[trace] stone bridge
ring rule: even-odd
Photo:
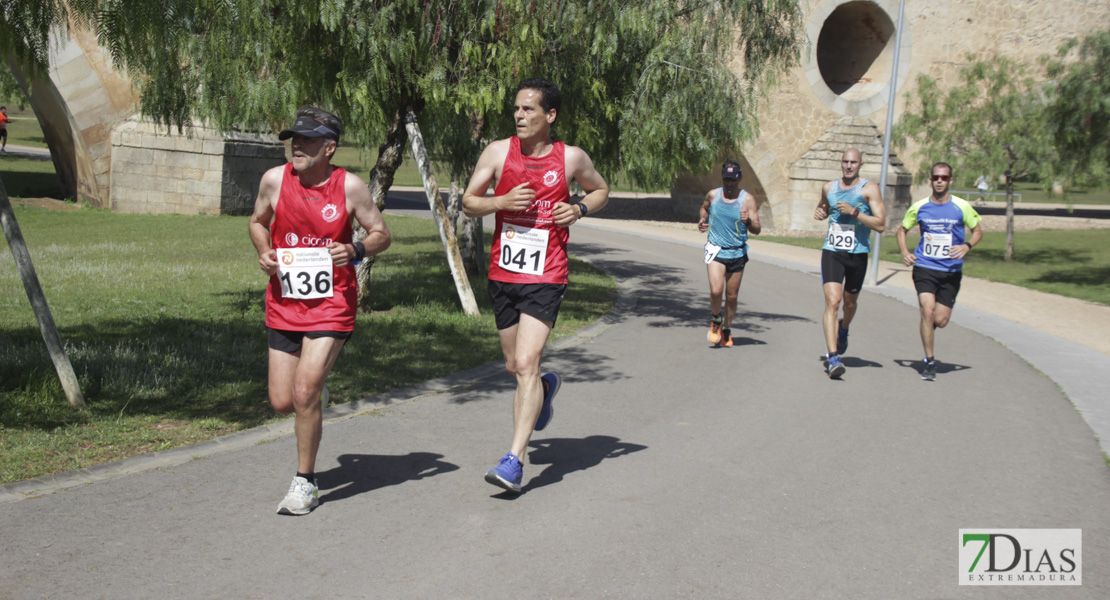
[[[94,34],[74,29],[67,39],[53,36],[49,75],[32,79],[14,61],[8,60],[41,126],[64,191],[74,199],[119,212],[206,214],[249,214],[262,171],[284,161],[284,147],[273,137],[225,134],[198,126],[183,134],[141,121],[137,116],[138,98],[128,78],[113,67],[108,51],[98,46]]]
[[[261,171],[283,160],[283,151],[273,138],[224,135],[198,126],[186,135],[157,129],[135,118],[137,100],[128,80],[111,67],[110,58],[90,34],[77,31],[54,50],[49,78],[32,83],[31,104],[43,127],[58,173],[76,198],[117,211],[240,214],[249,210]],[[863,177],[879,180],[881,137],[890,90],[898,0],[802,0],[808,42],[800,65],[783,78],[760,110],[760,135],[737,156],[745,172],[742,185],[756,196],[765,227],[800,229],[820,227],[810,218],[822,183],[839,176],[839,155],[851,145],[864,151]],[[912,90],[919,73],[953,84],[968,53],[986,54],[1001,53],[1027,61],[1053,52],[1063,39],[1110,27],[1110,3],[1079,0],[936,0],[907,3],[898,70],[899,95],[895,103],[896,118],[905,107],[905,90]],[[617,201],[603,216],[694,220],[705,191],[720,184],[716,173],[680,176],[668,201]],[[893,156],[885,192],[891,220],[899,218],[910,199],[927,193],[924,187],[913,189],[911,171]]]

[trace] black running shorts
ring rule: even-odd
[[[746,254],[739,257],[731,259],[722,258],[719,255],[713,259],[713,261],[724,265],[727,273],[742,272],[744,269],[749,259],[748,255]]]
[[[353,332],[327,331],[292,331],[268,328],[268,347],[280,351],[293,354],[299,351],[303,343],[303,338],[317,339],[324,337],[330,337],[346,341],[350,338]]]
[[[821,263],[822,275],[822,283],[843,283],[845,292],[852,294],[860,293],[866,273],[868,255],[864,253],[837,252],[825,249],[822,253]]]
[[[954,306],[962,282],[962,272],[945,272],[914,266],[912,276],[917,294],[928,293],[934,295],[937,303],[950,308]]]
[[[568,286],[564,284],[518,284],[490,280],[488,290],[495,316],[496,325],[499,330],[506,329],[518,323],[521,313],[526,313],[540,320],[555,322]]]

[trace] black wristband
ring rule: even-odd
[[[578,205],[582,213],[580,218],[582,218],[586,217],[588,213],[588,209],[587,205],[584,204],[584,202],[579,202]]]
[[[352,244],[355,252],[355,256],[352,262],[359,262],[364,258],[365,254],[365,248],[362,242],[357,241]]]
[[[968,246],[969,249],[972,249],[974,246],[969,240],[964,243]]]

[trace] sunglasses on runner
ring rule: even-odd
[[[932,181],[948,181],[952,178],[951,177],[950,175],[934,175],[931,177]]]

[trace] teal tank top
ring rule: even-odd
[[[849,189],[841,189],[839,179],[833,181],[827,196],[830,207],[829,214],[829,228],[823,249],[840,252],[855,253],[870,253],[870,229],[864,225],[850,213],[844,214],[837,209],[838,202],[843,201],[860,210],[861,214],[871,215],[871,209],[863,198],[862,189],[870,181],[862,178]]]
[[[736,201],[726,202],[723,196],[722,188],[718,188],[709,209],[709,219],[708,242],[723,248],[717,256],[724,259],[735,259],[746,255],[747,251],[748,230],[746,224],[741,220],[740,211],[749,193],[742,189]]]

